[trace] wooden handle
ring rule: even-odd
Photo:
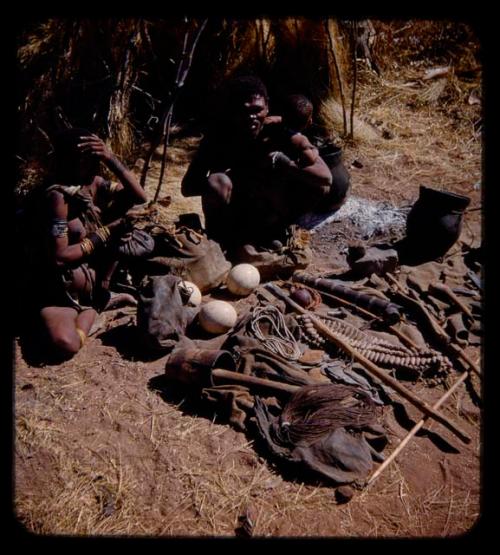
[[[223,369],[213,369],[211,372],[212,376],[226,379],[238,383],[253,386],[266,387],[266,388],[282,392],[294,393],[301,388],[298,386],[292,385],[247,375],[232,371]]]

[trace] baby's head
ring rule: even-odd
[[[299,94],[293,94],[287,96],[284,100],[282,109],[283,123],[287,126],[297,131],[301,131],[307,128],[312,123],[313,105],[309,99],[303,95]]]

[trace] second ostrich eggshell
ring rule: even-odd
[[[225,333],[235,325],[237,318],[237,312],[231,304],[225,301],[215,300],[207,303],[202,306],[199,313],[199,322],[202,328],[209,333],[218,334]]]
[[[239,296],[245,296],[250,294],[260,283],[260,273],[256,267],[247,263],[243,263],[235,266],[229,272],[226,283],[228,290],[232,293]]]

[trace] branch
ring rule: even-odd
[[[112,119],[113,107],[122,102],[129,64],[130,58],[132,51],[136,46],[139,37],[140,29],[140,20],[130,34],[127,41],[127,45],[123,53],[123,57],[121,65],[116,76],[116,78],[114,90],[109,100],[108,116],[106,122],[106,126],[107,138],[111,137],[112,133],[111,126],[113,122]]]
[[[328,20],[324,20],[324,25],[329,39],[330,49],[336,70],[336,74],[338,82],[341,99],[342,108],[343,116],[343,128],[344,136],[347,135],[347,124],[346,117],[345,102],[342,81],[340,74],[340,71],[333,43],[333,39],[331,35],[328,23]]]
[[[160,140],[163,138],[163,146],[162,161],[158,184],[153,201],[157,201],[161,189],[166,163],[167,151],[174,106],[187,77],[191,66],[194,52],[200,37],[208,21],[206,18],[198,29],[187,55],[189,31],[186,29],[181,59],[179,64],[170,105],[167,111],[162,118],[162,134]],[[141,185],[144,187],[146,176],[153,153],[158,143],[152,143],[148,159],[145,163],[141,177]]]
[[[352,45],[353,53],[352,51],[353,61],[353,75],[352,96],[351,100],[350,123],[350,138],[354,140],[354,129],[353,125],[354,121],[354,109],[356,88],[357,76],[356,51],[357,24],[356,20],[352,22]]]
[[[173,111],[173,102],[171,108],[168,113],[165,122],[165,128],[163,148],[161,167],[159,176],[158,185],[152,202],[156,202],[158,199],[162,183],[166,165],[166,157],[170,132],[171,123]]]

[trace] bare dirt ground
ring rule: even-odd
[[[338,504],[332,487],[286,475],[263,454],[252,438],[234,429],[208,409],[192,403],[174,387],[162,396],[150,387],[150,380],[163,373],[162,361],[139,360],[134,351],[133,309],[126,308],[105,313],[105,330],[92,337],[71,361],[58,365],[29,365],[16,343],[15,358],[15,441],[14,464],[16,518],[32,533],[55,535],[212,536],[233,537],[241,515],[250,510],[254,520],[254,537],[451,537],[470,531],[480,514],[481,415],[464,385],[452,396],[443,411],[472,435],[472,442],[465,446],[435,423],[426,424],[425,429],[441,433],[456,450],[439,442],[430,434],[418,435],[372,487],[357,493],[348,504]],[[468,103],[470,85],[466,82],[447,82],[441,97],[428,99],[431,82],[408,86],[426,68],[410,67],[385,73],[383,78],[361,74],[358,112],[364,120],[387,125],[393,138],[356,142],[345,146],[344,157],[352,175],[353,195],[400,204],[410,204],[417,198],[419,185],[435,186],[471,196],[471,208],[480,206],[481,157],[480,106]],[[161,196],[172,195],[171,215],[200,210],[199,201],[180,197],[179,183],[196,141],[184,138],[171,147],[167,181]],[[313,244],[317,254],[316,267],[328,267],[328,236],[324,233]],[[480,238],[481,210],[466,213],[464,230]],[[390,452],[407,431],[389,415],[391,443],[385,453]],[[443,390],[418,386],[416,391],[431,404]],[[150,174],[148,192],[153,195],[157,162]],[[446,96],[455,85],[460,89],[450,106]],[[477,359],[481,352],[474,346],[467,351]],[[412,417],[418,421],[418,412],[409,410]],[[351,166],[356,159],[363,167]]]

